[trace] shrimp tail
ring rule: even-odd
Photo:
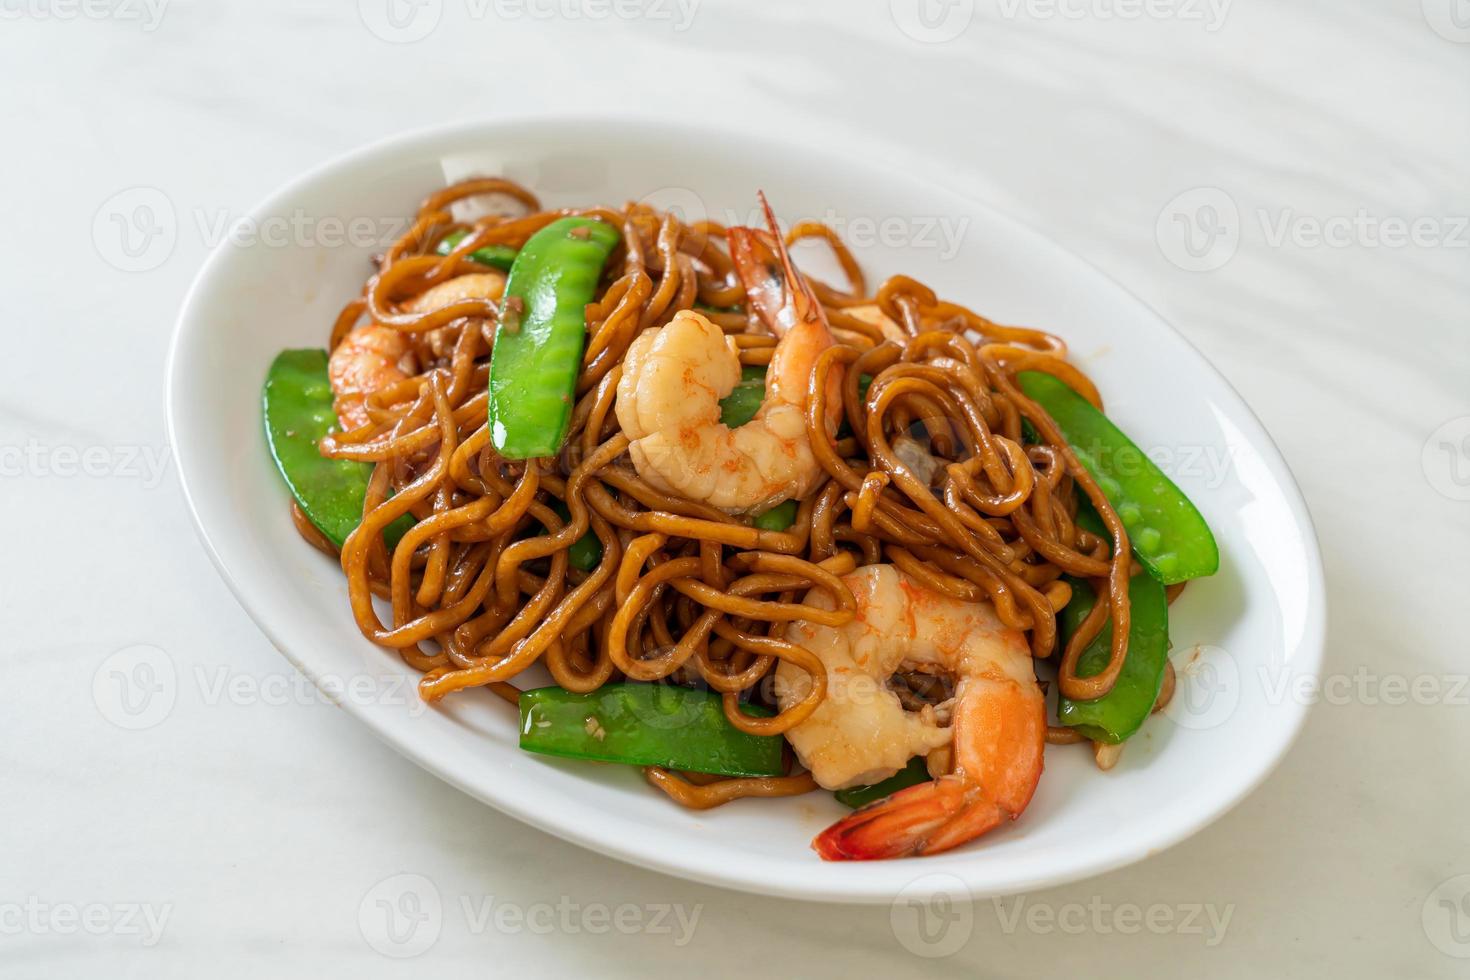
[[[951,775],[906,789],[864,807],[828,828],[814,839],[812,846],[824,860],[863,860],[884,859],[936,852],[934,842],[939,838],[955,838],[949,846],[979,836],[1001,823],[1006,815],[998,805],[983,799],[976,788],[966,786],[960,778]]]
[[[774,213],[763,192],[758,192],[768,229],[734,226],[726,231],[733,264],[754,310],[764,323],[779,337],[801,322],[825,322],[821,306],[809,284],[795,269]],[[780,274],[773,267],[773,262],[779,264]]]
[[[1028,690],[1010,680],[985,678],[968,681],[978,688],[962,696],[956,712],[954,742],[960,766],[953,774],[903,790],[854,812],[818,835],[811,845],[824,860],[867,860],[939,853],[981,836],[1008,820],[1015,820],[1031,801],[1042,771],[1045,736],[1044,701],[1036,689]]]
[[[795,334],[792,352],[777,351],[775,359],[797,358],[790,373],[778,367],[774,359],[770,374],[796,379],[801,388],[791,398],[797,404],[807,401],[806,383],[810,380],[815,355],[833,344],[825,313],[809,281],[796,270],[769,202],[763,192],[757,191],[768,228],[762,229],[734,225],[726,231],[734,268],[745,290],[748,304],[764,324],[780,339]],[[842,396],[843,369],[839,366],[828,371],[825,395],[825,420],[830,434],[837,431],[843,413]]]
[[[775,251],[781,263],[785,288],[798,323],[822,318],[821,307],[808,281],[796,271],[774,213],[763,191],[757,191],[762,206],[770,235],[775,244]]]

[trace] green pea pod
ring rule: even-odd
[[[1157,466],[1105,416],[1063,382],[1043,372],[1022,371],[1016,376],[1024,393],[1051,416],[1086,469],[1098,483],[1123,522],[1138,560],[1162,583],[1169,585],[1212,574],[1219,569],[1218,547],[1208,525],[1193,504]]]
[[[720,401],[721,422],[728,427],[733,428],[747,424],[755,415],[763,402],[765,391],[766,367],[759,365],[742,366],[740,381],[734,390]],[[756,516],[752,522],[755,527],[765,530],[782,531],[790,527],[795,520],[797,505],[795,501],[786,501]]]
[[[492,244],[476,249],[469,253],[469,258],[478,263],[509,272],[518,253],[517,249],[506,245]],[[459,231],[450,234],[440,241],[436,249],[438,255],[448,255],[469,232]]]
[[[875,784],[850,788],[836,791],[834,795],[838,802],[855,809],[889,796],[903,789],[931,780],[924,757],[913,757],[906,767],[894,775]]]
[[[721,422],[731,428],[742,426],[750,421],[764,402],[766,367],[760,365],[742,366],[741,379],[731,394],[720,400]],[[860,375],[859,397],[864,399],[872,380],[870,375]],[[852,434],[844,418],[840,428],[839,437]]]
[[[787,500],[754,517],[752,522],[755,527],[763,530],[782,531],[787,529],[794,523],[798,507],[796,500]]]
[[[759,409],[764,399],[766,367],[758,365],[742,367],[740,380],[734,390],[720,401],[721,416],[720,421],[728,427],[733,428],[745,425],[752,419]]]
[[[731,776],[774,776],[784,774],[781,736],[752,736],[733,727],[724,716],[719,695],[664,684],[622,683],[605,685],[588,694],[575,694],[559,687],[545,687],[520,693],[520,748],[541,754],[635,765],[656,765],[680,770]],[[768,716],[770,712],[746,705],[741,709],[751,716]]]
[[[589,571],[597,566],[602,558],[603,550],[601,542],[590,529],[568,549],[569,564],[583,571]],[[570,512],[564,503],[558,500],[553,500],[550,506],[564,520],[570,520]],[[541,533],[546,533],[544,529]]]
[[[585,308],[593,299],[607,258],[621,238],[617,229],[606,223],[585,217],[565,217],[552,222],[530,237],[510,269],[491,357],[488,412],[491,441],[503,458],[516,459],[550,456],[559,452],[568,430],[585,340]]]
[[[1167,603],[1164,586],[1150,575],[1137,574],[1129,581],[1130,620],[1128,653],[1113,689],[1100,698],[1082,701],[1060,696],[1058,703],[1059,722],[1096,741],[1119,744],[1134,734],[1151,713],[1162,686],[1169,645]],[[1068,578],[1074,594],[1060,616],[1063,641],[1073,636],[1097,600],[1087,581]],[[1110,658],[1112,622],[1081,652],[1076,669],[1078,677],[1092,677],[1104,669]]]
[[[263,391],[263,417],[268,446],[277,467],[302,512],[338,549],[361,521],[367,486],[373,468],[370,463],[322,458],[317,443],[337,424],[328,374],[328,353],[320,348],[282,351],[271,364]],[[384,536],[390,550],[413,522],[407,514],[388,526]]]
[[[744,425],[752,419],[763,402],[765,390],[766,367],[761,365],[742,366],[740,380],[734,390],[720,401],[721,422],[728,427],[733,428]],[[865,397],[872,378],[867,375],[861,375],[859,386],[860,399]]]

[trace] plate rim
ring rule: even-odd
[[[791,899],[856,904],[881,904],[893,901],[900,888],[865,886],[863,877],[854,872],[849,889],[802,884],[798,879],[765,880],[733,870],[720,872],[663,857],[579,830],[573,821],[549,821],[519,805],[509,795],[495,799],[414,744],[395,738],[391,725],[381,724],[371,705],[335,698],[318,684],[316,673],[278,636],[267,615],[230,569],[205,526],[189,478],[188,452],[181,452],[178,420],[180,353],[201,297],[229,262],[231,237],[226,234],[205,258],[185,294],[173,326],[165,364],[164,403],[167,437],[190,521],[208,557],[238,603],[274,648],[339,706],[395,751],[460,791],[532,827],[595,852],[670,876],[750,893]],[[866,156],[851,165],[921,189],[927,188],[965,201],[976,212],[1006,225],[1009,233],[1028,236],[1062,261],[1078,264],[1127,298],[1185,346],[1197,362],[1234,399],[1235,419],[1246,423],[1249,442],[1259,448],[1301,537],[1307,582],[1302,637],[1296,649],[1284,651],[1293,671],[1320,680],[1325,651],[1327,602],[1320,544],[1312,517],[1297,480],[1275,440],[1236,388],[1183,333],[1128,287],[1031,224],[963,188],[959,170],[940,164],[938,179],[899,170],[879,156]],[[279,185],[238,218],[235,225],[260,219],[308,186],[334,172],[422,144],[461,139],[482,139],[500,130],[595,131],[600,127],[614,126],[729,140],[732,130],[638,114],[591,116],[567,112],[463,119],[394,133],[328,158]],[[1250,795],[1275,771],[1299,737],[1313,705],[1288,699],[1275,707],[1293,712],[1287,726],[1254,774],[1220,803],[1148,841],[1065,869],[1013,876],[1001,890],[966,879],[963,868],[914,865],[912,879],[952,878],[975,898],[1017,894],[1094,877],[1141,861],[1175,846],[1224,816]],[[831,148],[817,141],[743,130],[752,140],[821,158],[831,156]],[[934,882],[916,891],[911,884],[901,890],[909,898],[954,890],[945,882]]]

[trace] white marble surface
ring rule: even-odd
[[[596,18],[597,2],[426,0],[395,34],[379,0],[355,3],[0,1],[0,264],[7,357],[0,364],[0,482],[11,518],[0,574],[0,772],[0,976],[397,976],[406,968],[371,944],[377,884],[402,873],[425,876],[444,902],[439,931],[417,962],[450,976],[663,975],[759,968],[815,976],[939,971],[998,977],[1233,976],[1454,977],[1470,970],[1470,864],[1470,782],[1459,754],[1470,733],[1463,609],[1470,596],[1470,186],[1470,5],[1460,0],[1199,0],[930,0],[925,21],[910,0],[839,0],[811,4],[619,0],[642,18]],[[422,772],[292,682],[289,668],[235,604],[194,538],[166,452],[161,375],[173,314],[218,228],[301,169],[390,132],[452,119],[602,108],[810,131],[960,184],[1052,234],[1154,304],[1216,363],[1254,406],[1294,467],[1318,522],[1330,585],[1329,685],[1292,754],[1252,798],[1190,842],[1116,874],[1001,903],[982,902],[956,920],[963,942],[950,958],[917,958],[886,910],[827,907],[748,897],[668,879],[573,849],[487,809]],[[180,677],[172,708],[144,730],[120,729],[103,662],[136,644],[164,650]],[[175,217],[173,245],[128,255],[113,214],[135,215],[136,187],[155,188]],[[645,907],[667,903],[687,916],[662,932]],[[1197,256],[1184,249],[1172,207],[1193,223]],[[597,929],[599,910],[626,905],[623,927]]]

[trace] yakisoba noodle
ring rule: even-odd
[[[638,334],[695,307],[733,339],[742,365],[768,365],[777,341],[753,311],[718,223],[689,223],[643,204],[544,211],[533,193],[505,179],[473,179],[432,194],[333,326],[332,347],[363,322],[390,327],[406,337],[416,372],[365,397],[366,423],[322,440],[323,456],[374,463],[361,524],[339,552],[352,611],[362,634],[424,673],[419,690],[428,702],[477,686],[515,702],[513,678],[537,662],[566,690],[587,693],[617,679],[700,685],[721,693],[728,723],[754,735],[783,734],[811,716],[826,695],[827,675],[816,655],[783,637],[786,623],[849,619],[854,597],[841,577],[858,567],[887,562],[936,594],[970,602],[989,600],[1002,624],[1025,633],[1034,658],[1057,658],[1057,684],[1069,698],[1096,698],[1112,689],[1127,656],[1131,559],[1125,525],[1047,413],[1020,391],[1015,374],[1024,369],[1052,374],[1100,408],[1098,390],[1072,362],[1061,337],[1038,330],[997,324],[906,276],[893,275],[871,292],[848,247],[823,223],[797,222],[785,242],[813,239],[829,247],[848,281],[839,286],[808,280],[837,342],[818,357],[807,388],[806,431],[823,476],[785,532],[757,528],[747,518],[657,490],[633,468],[613,409],[625,354]],[[519,248],[538,230],[567,214],[593,217],[622,231],[598,297],[586,310],[586,343],[567,440],[559,458],[508,461],[492,449],[486,418],[489,354],[501,305],[472,296],[423,313],[410,310],[414,298],[460,275],[485,271],[470,254],[492,244]],[[792,795],[816,786],[795,764],[787,777],[725,779],[648,767],[647,780],[687,807],[705,808],[743,797]],[[806,696],[767,718],[739,711],[741,701],[772,702],[766,682],[783,660],[812,678]],[[1094,581],[1100,598],[1063,649],[1055,619],[1072,595],[1064,574]],[[528,213],[458,222],[451,214],[453,202],[490,193],[509,196]],[[1112,619],[1111,657],[1100,673],[1078,677],[1078,656]],[[601,560],[587,572],[570,565],[567,550],[590,530],[602,546]],[[841,371],[841,433],[825,426],[829,375]],[[407,513],[416,521],[390,555],[380,532]],[[1083,496],[1100,516],[1108,536],[1089,533],[1075,518]],[[314,545],[335,554],[331,544],[293,507],[294,523]],[[811,589],[831,596],[830,614],[801,602]],[[1072,729],[1051,729],[1052,742],[1081,740]],[[392,605],[388,623],[378,617],[374,596]],[[438,247],[457,232],[464,235],[442,256]],[[915,431],[928,436],[915,454]]]

